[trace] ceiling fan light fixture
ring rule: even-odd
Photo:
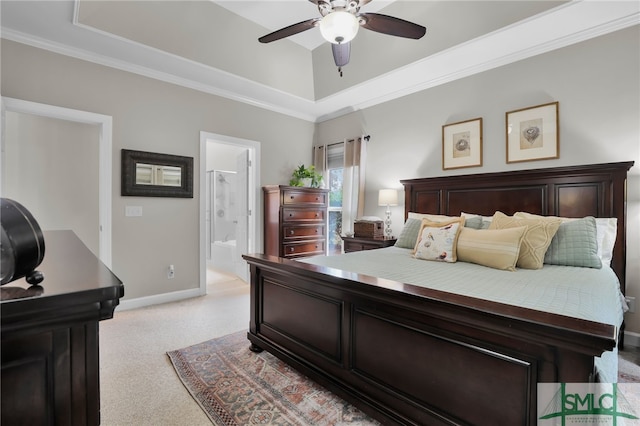
[[[357,17],[351,13],[344,11],[334,11],[323,17],[319,25],[321,33],[324,39],[333,44],[338,44],[347,43],[354,39],[360,26]]]

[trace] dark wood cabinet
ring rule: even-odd
[[[377,238],[359,237],[349,237],[343,236],[342,238],[344,245],[344,251],[345,253],[358,251],[375,249],[393,246],[396,242],[396,238],[389,238],[381,237]]]
[[[1,337],[1,423],[8,425],[24,424],[43,425],[98,425],[100,421],[99,374],[99,342],[98,321],[110,318],[124,293],[124,288],[120,280],[70,231],[44,231],[45,253],[43,262],[37,269],[44,273],[44,281],[38,286],[31,287],[23,278],[0,287]]]
[[[326,254],[327,233],[328,189],[323,189],[271,185],[263,187],[264,203],[264,254],[291,258],[322,254]]]

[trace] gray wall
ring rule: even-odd
[[[194,199],[120,197],[120,150],[125,148],[195,157],[195,176],[199,176],[200,130],[261,142],[262,155],[261,180],[262,184],[285,183],[294,167],[300,162],[309,161],[315,124],[229,100],[49,52],[2,39],[1,52],[2,96],[113,116],[113,141],[112,270],[126,285],[125,299],[129,299],[197,288],[199,284],[199,178],[194,181]],[[125,205],[143,206],[143,217],[124,217]],[[168,264],[175,265],[176,277],[168,281],[165,270]]]
[[[372,135],[369,144],[365,214],[383,216],[385,208],[377,206],[377,190],[384,187],[400,187],[399,179],[631,160],[637,161],[629,179],[628,262],[627,287],[629,295],[640,297],[640,149],[638,140],[640,133],[640,61],[638,49],[639,30],[638,26],[411,95],[316,125],[232,101],[44,51],[12,42],[2,40],[2,95],[113,116],[113,270],[127,285],[127,299],[198,287],[198,200],[129,198],[120,196],[120,149],[125,148],[194,156],[198,175],[199,134],[202,130],[261,142],[262,184],[285,183],[296,164],[310,162],[312,142],[331,142],[362,134]],[[505,159],[505,112],[552,101],[560,102],[560,159],[506,165]],[[443,172],[441,162],[441,125],[483,116],[484,124],[484,167]],[[144,208],[143,218],[124,218],[124,205],[134,203]],[[627,316],[627,330],[640,332],[640,314]],[[401,229],[403,206],[397,206],[393,215],[395,234]],[[176,264],[176,279],[167,281],[164,268],[170,263]],[[200,193],[196,179],[194,193]]]
[[[640,53],[638,48],[639,26],[624,30],[398,99],[319,124],[316,136],[318,144],[341,140],[346,136],[369,134],[365,214],[383,217],[385,208],[377,206],[377,190],[383,188],[401,188],[400,179],[493,172],[511,170],[621,161],[636,161],[630,172],[628,185],[627,294],[640,299],[640,122]],[[560,137],[560,159],[506,164],[505,112],[553,101],[559,101]],[[442,125],[470,119],[483,117],[483,167],[442,171]],[[404,205],[392,208],[393,231],[397,236],[402,227]],[[640,312],[627,315],[627,330],[640,332]]]
[[[97,255],[99,251],[98,169],[99,135],[97,126],[18,113],[7,111],[5,119],[5,129],[4,150],[2,160],[2,196],[16,200],[27,208],[43,230],[73,230],[89,249]]]

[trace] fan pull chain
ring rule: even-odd
[[[343,75],[342,71],[342,67],[338,67],[338,72],[340,77],[344,76]]]

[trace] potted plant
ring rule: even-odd
[[[307,168],[304,164],[303,164],[296,168],[293,173],[289,183],[290,186],[319,188],[321,186],[323,177],[321,174],[317,173],[314,166],[312,165]]]

